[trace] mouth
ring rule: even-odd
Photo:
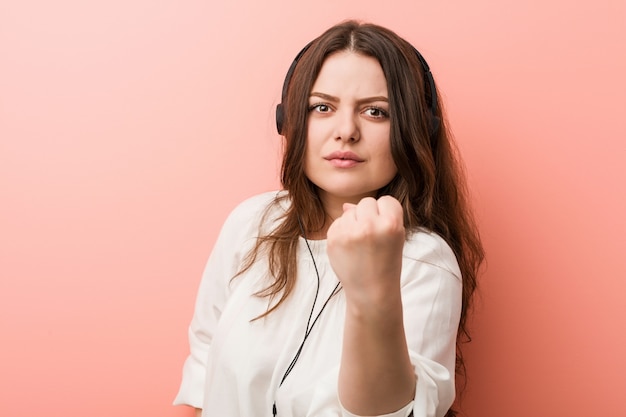
[[[351,168],[356,166],[365,161],[365,160],[356,154],[352,152],[348,151],[336,151],[324,157],[333,167],[342,169]]]
[[[324,157],[325,160],[331,161],[335,160],[340,161],[364,162],[364,159],[360,157],[356,154],[352,152],[346,151],[336,151]]]

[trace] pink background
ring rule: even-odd
[[[171,406],[187,349],[186,332],[201,271],[225,215],[243,198],[278,186],[279,144],[272,117],[286,69],[301,46],[328,27],[346,18],[359,18],[389,26],[415,44],[431,64],[465,160],[489,260],[474,321],[474,341],[468,348],[469,383],[463,408],[471,417],[581,416],[626,415],[623,391],[626,386],[626,220],[626,82],[626,6],[624,0],[478,1],[360,1],[304,2],[282,0],[217,2],[161,0],[59,1],[0,0],[0,416],[189,416],[189,409]]]

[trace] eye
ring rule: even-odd
[[[369,107],[365,109],[364,113],[368,116],[375,119],[385,119],[389,117],[389,113],[385,110],[379,107],[378,107],[372,106],[374,107]]]
[[[330,111],[331,111],[331,109],[329,105],[322,103],[317,103],[319,104],[310,105],[309,107],[309,111],[314,111],[320,113],[326,113]]]

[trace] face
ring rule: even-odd
[[[305,159],[305,174],[318,187],[321,199],[328,211],[340,211],[344,202],[356,203],[365,196],[375,196],[377,191],[389,183],[398,172],[391,155],[389,107],[386,78],[378,61],[374,58],[347,51],[341,51],[327,57],[310,93],[306,152]]]

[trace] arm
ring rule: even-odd
[[[221,229],[205,268],[200,283],[196,299],[194,313],[188,331],[190,352],[184,364],[183,371],[183,376],[179,391],[174,401],[174,405],[188,405],[199,410],[203,403],[208,360],[214,332],[217,326],[229,295],[229,281],[237,272],[241,258],[241,253],[248,228],[252,217],[247,215],[249,210],[246,205],[241,205],[229,215]],[[196,410],[196,415],[202,412]]]
[[[347,303],[342,356],[339,377],[339,397],[346,410],[357,415],[370,416],[392,413],[407,405],[414,398],[416,379],[409,357],[403,323],[401,302],[397,294],[373,307],[352,301]]]
[[[206,265],[197,294],[193,317],[188,329],[188,335],[190,352],[183,365],[183,375],[179,391],[174,401],[174,405],[188,405],[199,409],[203,402],[207,364],[214,331],[217,326],[227,295],[226,281],[230,274],[220,260],[224,259],[221,240],[218,240]]]
[[[190,353],[184,364],[182,382],[174,403],[176,405],[188,405],[197,408],[195,413],[199,415],[204,402],[205,384],[209,355],[214,333],[226,305],[232,288],[230,281],[238,272],[243,258],[254,241],[254,237],[258,232],[259,220],[268,204],[277,198],[276,193],[266,193],[253,197],[239,204],[229,215],[223,225],[205,268],[198,291],[193,318],[189,327],[189,335]]]
[[[406,406],[414,397],[416,380],[415,373],[409,357],[403,322],[402,300],[400,292],[400,278],[402,266],[402,252],[405,236],[401,205],[392,197],[383,197],[378,200],[366,198],[357,205],[346,205],[342,216],[333,223],[328,233],[328,253],[332,267],[342,283],[346,298],[346,311],[343,348],[338,384],[339,399],[346,411],[359,415],[380,415],[395,412]]]

